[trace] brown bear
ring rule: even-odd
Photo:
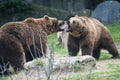
[[[110,31],[100,22],[96,19],[92,18],[89,18],[84,16],[78,17],[80,16],[74,16],[76,17],[71,17],[68,22],[68,26],[65,30],[69,32],[68,42],[67,47],[68,45],[68,51],[70,56],[76,56],[79,50],[79,48],[81,48],[82,54],[83,55],[92,55],[94,58],[99,59],[100,55],[100,53],[101,49],[105,49],[109,51],[109,52],[112,56],[114,58],[118,58],[119,56],[119,54],[117,50],[114,42],[113,41]]]
[[[7,73],[7,72],[9,68],[9,64],[13,67],[15,71],[18,71],[22,69],[25,62],[25,61],[29,61],[35,58],[40,57],[44,57],[46,56],[46,52],[47,46],[46,47],[47,39],[47,35],[52,34],[50,33],[56,32],[60,30],[59,25],[59,20],[58,20],[55,18],[50,17],[46,16],[42,17],[44,18],[37,18],[39,19],[33,18],[28,18],[23,21],[19,22],[10,22],[3,25],[0,29],[0,65],[2,73]],[[62,22],[61,20],[60,22]]]

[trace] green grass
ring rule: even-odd
[[[0,80],[8,80],[8,77],[4,76],[2,77],[0,77]]]
[[[107,72],[99,72],[93,73],[90,75],[90,79],[88,80],[120,80],[120,75],[119,77],[120,73],[120,72],[116,71],[111,71]]]
[[[65,54],[69,53],[67,51],[67,49],[62,48],[62,46],[61,45],[57,45],[57,41],[58,43],[57,39],[57,35],[58,34],[54,33],[48,36],[48,45],[50,48],[52,44],[53,46],[55,54],[56,53]]]
[[[100,59],[104,60],[110,58],[111,56],[111,55],[105,52],[101,52]]]
[[[116,70],[112,71],[104,72],[96,72],[86,75],[88,74],[82,75],[82,73],[76,73],[71,76],[68,78],[64,77],[60,79],[63,80],[120,80],[120,75],[119,77],[120,73],[120,72]]]
[[[112,35],[113,38],[115,42],[120,42],[120,24],[110,24],[112,25],[107,25],[107,28],[111,31]]]
[[[102,72],[95,72],[91,74],[90,73],[90,77],[93,78],[90,80],[120,80],[120,75],[119,77],[120,73],[120,66],[116,64],[117,65],[115,65],[111,63],[112,64],[108,64],[108,69],[109,67],[110,71]]]

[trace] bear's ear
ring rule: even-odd
[[[47,15],[44,16],[45,20],[49,20],[49,16]]]
[[[85,20],[83,20],[84,25],[85,24]]]
[[[86,24],[86,20],[84,19],[82,20],[84,27]]]
[[[86,19],[85,19],[81,17],[80,18],[82,21],[84,25],[86,23]]]
[[[77,15],[75,15],[75,17],[80,17]]]

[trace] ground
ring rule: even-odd
[[[108,58],[110,59],[101,59],[98,61],[97,62],[95,69],[92,70],[92,74],[96,74],[95,75],[99,74],[99,76],[97,76],[97,79],[95,77],[91,79],[82,79],[84,80],[100,80],[102,79],[98,79],[104,76],[103,80],[115,80],[119,80],[120,78],[120,77],[117,77],[113,78],[113,76],[115,76],[120,75],[120,67],[119,69],[120,65],[120,59],[114,59]],[[29,71],[25,72],[27,71],[22,71],[19,73],[15,75],[14,74],[8,77],[10,79],[4,79],[7,80],[39,80],[37,79],[42,80],[46,80],[44,79],[43,79],[43,75],[44,77],[47,75],[43,74],[44,72],[43,73],[40,69],[39,71],[36,67],[36,69]],[[59,79],[58,80],[70,80],[69,79],[71,76],[78,74],[76,75],[82,75],[83,73],[78,72],[64,71],[65,72],[61,71],[58,71],[58,72],[51,76],[52,80],[57,80],[57,79],[58,77]],[[62,57],[66,55],[61,54],[56,54],[53,56],[58,57]],[[117,48],[118,48],[120,54],[120,42],[118,43],[116,43]],[[109,76],[110,76],[112,75],[112,79],[110,77],[110,79],[107,77],[106,79],[106,75]],[[79,80],[80,78],[78,79],[74,79],[74,77],[70,79],[71,80]],[[66,79],[60,78],[60,77],[61,75],[65,78],[68,78]],[[118,71],[116,73],[116,71],[118,67]],[[107,52],[105,51],[103,50],[103,52]]]
[[[120,67],[120,59],[107,59],[105,60],[101,60],[97,61],[96,69],[92,71],[99,72],[104,72],[109,71],[113,68],[110,67],[114,66],[118,67],[116,66]]]
[[[112,67],[112,65],[116,65],[116,66],[120,67],[120,59],[107,59],[105,60],[101,60],[97,61],[96,70],[94,70],[95,72],[98,71],[98,72],[101,71],[102,72],[109,71],[111,69],[109,68],[111,64]],[[120,54],[120,42],[118,43],[116,43],[117,48]],[[107,52],[105,51],[103,50],[103,52]]]

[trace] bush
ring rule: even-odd
[[[4,1],[0,3],[0,13],[1,11],[4,15],[6,13],[7,14],[14,13],[18,13],[28,10],[32,9],[32,5],[29,3],[28,3],[24,0],[6,0],[8,1]]]
[[[30,17],[39,18],[44,16],[45,15],[52,16],[50,17],[55,17],[59,19],[66,20],[70,17],[74,15],[75,15],[75,14],[62,10],[55,9],[46,7],[31,3],[31,4],[26,2],[25,0],[12,0],[8,1],[10,0],[5,1],[7,0],[3,1],[0,3],[0,26],[7,22],[16,21],[22,21],[26,18]]]

